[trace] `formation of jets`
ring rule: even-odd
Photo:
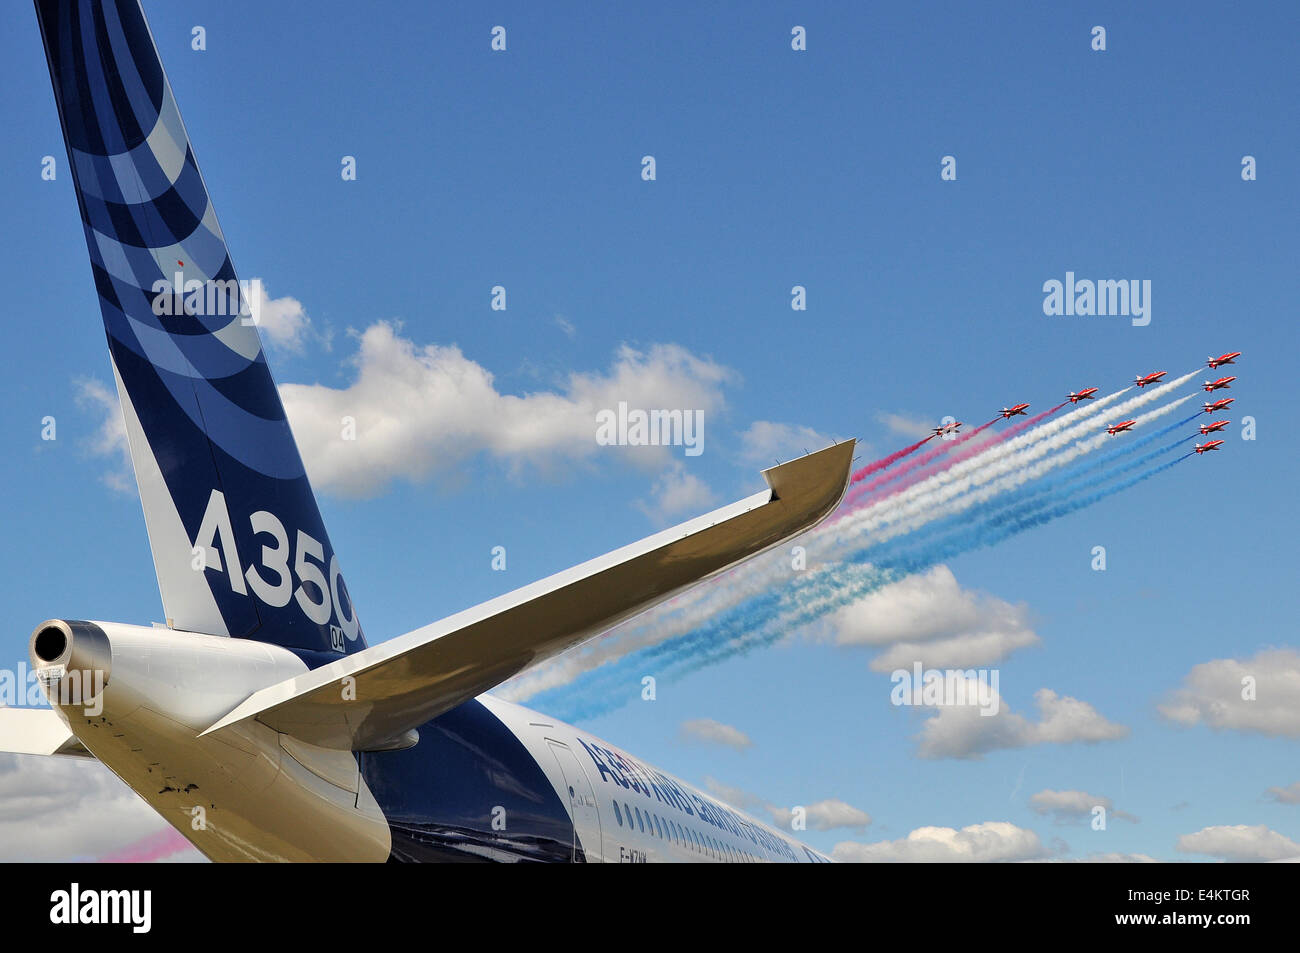
[[[1072,404],[1095,399],[1098,387],[1087,387],[1076,392],[1072,390],[1065,398]],[[1158,383],[1167,375],[1168,371],[1158,371],[1134,377],[1134,385],[1140,388]],[[1216,357],[1207,358],[1207,367],[1214,368],[1227,364],[1233,364],[1242,352],[1228,352]],[[1205,381],[1202,386],[1207,393],[1228,388],[1238,377],[1226,376],[1213,381]],[[1009,419],[1018,415],[1026,415],[1030,403],[1018,403],[1008,407],[1003,407],[1000,411],[1001,419]],[[1199,426],[1199,432],[1202,436],[1223,430],[1231,421],[1226,418]],[[1129,419],[1108,426],[1106,432],[1112,436],[1132,430],[1138,421]],[[1228,397],[1203,404],[1203,412],[1210,414],[1226,409],[1234,398]],[[942,436],[958,432],[962,422],[956,422],[932,428],[931,436]],[[1195,452],[1199,454],[1219,449],[1225,441],[1217,439],[1196,445]]]
[[[1207,366],[1211,369],[1215,369],[1223,365],[1235,363],[1235,358],[1241,355],[1242,352],[1228,352],[1217,358],[1211,357],[1207,359]]]
[[[1199,435],[1203,436],[1222,431],[1232,422],[1228,419],[1220,419],[1198,426]],[[1225,410],[1235,398],[1225,397],[1203,403],[1202,412],[1212,414]],[[1228,388],[1238,377],[1225,376],[1212,381],[1205,381],[1202,386],[1206,393]],[[1228,352],[1216,357],[1207,358],[1207,367],[1216,368],[1226,364],[1233,364],[1242,352]],[[1135,377],[1134,384],[1140,388],[1150,384],[1158,383],[1168,372],[1161,371]],[[1220,449],[1224,443],[1224,439],[1216,439],[1194,445],[1194,452],[1198,455]],[[1125,420],[1107,427],[1106,433],[1113,435],[1129,431],[1135,426],[1137,420]],[[1076,404],[1081,399],[1090,399],[1097,388],[1092,388],[1079,392],[1069,394],[1067,399]]]

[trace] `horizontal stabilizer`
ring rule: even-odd
[[[322,747],[369,751],[410,742],[405,733],[534,665],[603,632],[688,587],[810,528],[831,512],[844,495],[855,444],[852,439],[765,471],[767,490],[447,618],[254,693],[203,734],[207,734],[252,717],[281,732]]]
[[[37,755],[65,755],[85,757],[93,757],[81,744],[68,726],[52,708],[0,708],[0,752]]]

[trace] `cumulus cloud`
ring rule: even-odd
[[[594,458],[598,453],[615,454],[656,470],[666,465],[674,447],[602,447],[595,441],[597,413],[626,402],[629,408],[702,411],[706,422],[724,407],[723,387],[737,378],[733,371],[676,345],[663,344],[640,350],[624,344],[605,372],[573,373],[555,390],[519,395],[498,391],[492,373],[453,346],[420,345],[400,336],[393,323],[379,322],[360,334],[354,382],[340,389],[321,384],[285,384],[279,389],[311,477],[316,487],[345,496],[363,497],[375,494],[397,479],[417,483],[451,473],[467,460],[482,455],[496,459],[516,471],[529,464],[541,469]],[[341,440],[343,418],[355,420],[356,440]]]
[[[680,727],[680,733],[683,740],[715,744],[729,747],[742,752],[752,746],[752,741],[744,732],[732,726],[707,718],[684,721]]]
[[[827,799],[803,807],[804,817],[808,826],[814,830],[825,831],[840,829],[850,829],[862,831],[873,822],[869,814],[839,799]],[[795,813],[794,808],[768,807],[776,826],[786,829],[791,829]]]
[[[92,760],[0,754],[0,861],[74,861],[118,855],[139,843],[152,844],[166,836],[174,846],[171,859],[202,859],[202,855],[187,842],[182,847],[166,832],[174,830],[102,764]]]
[[[1206,827],[1196,833],[1183,835],[1178,838],[1176,848],[1181,852],[1211,855],[1227,861],[1269,861],[1290,859],[1300,857],[1300,844],[1264,826],[1231,825]]]
[[[1164,717],[1179,724],[1191,726],[1203,723],[1213,728],[1300,739],[1300,651],[1289,648],[1260,650],[1254,657],[1245,659],[1217,659],[1194,666],[1185,678],[1182,687],[1172,693],[1158,709]]]
[[[909,415],[885,412],[878,412],[875,416],[877,420],[893,432],[906,437],[919,439],[930,434],[936,423]]]
[[[1285,787],[1276,786],[1270,788],[1266,793],[1269,798],[1277,802],[1285,804],[1300,804],[1300,781]]]
[[[249,304],[262,340],[274,347],[299,354],[303,350],[311,328],[311,322],[302,304],[298,299],[289,296],[270,298],[261,279],[254,279],[250,282],[256,299]]]
[[[778,461],[786,462],[807,452],[815,451],[830,445],[836,441],[810,427],[767,421],[755,421],[741,436],[740,460],[763,469],[776,465]]]
[[[648,499],[637,503],[637,507],[655,522],[665,524],[685,514],[697,515],[713,507],[717,500],[716,496],[703,480],[688,471],[680,461],[673,461],[665,471],[657,477],[649,492]]]
[[[922,575],[911,576],[893,583],[833,613],[818,631],[838,645],[881,648],[869,666],[876,671],[887,672],[911,667],[917,661],[929,668],[966,668],[985,665],[1006,657],[1011,652],[1040,642],[1033,629],[1028,607],[1024,603],[1012,604],[985,593],[962,589],[947,565],[937,566]]]
[[[728,785],[711,777],[705,777],[705,787],[708,792],[727,804],[739,809],[752,812],[764,809],[768,806],[764,799],[740,788]]]
[[[1037,814],[1053,816],[1057,823],[1067,823],[1091,821],[1095,807],[1102,807],[1108,816],[1136,823],[1139,819],[1127,811],[1116,809],[1110,798],[1076,790],[1058,790],[1046,789],[1031,796],[1028,804]]]
[[[136,489],[122,408],[117,393],[96,379],[82,378],[74,381],[74,395],[77,405],[99,419],[100,423],[85,448],[93,455],[105,457],[113,461],[100,475],[101,481],[110,488],[118,492],[133,493]]]
[[[1108,852],[1098,852],[1075,858],[1053,858],[1053,861],[1073,863],[1112,863],[1116,864],[1125,863],[1160,863],[1161,861],[1146,854],[1138,853]]]
[[[803,816],[808,826],[815,830],[824,831],[839,829],[863,830],[873,822],[868,813],[837,798],[832,798],[802,806]],[[706,789],[725,803],[753,813],[766,812],[772,816],[775,827],[791,829],[795,809],[775,805],[758,796],[739,788],[727,785],[709,777],[706,781]]]
[[[1038,744],[1092,743],[1123,738],[1128,734],[1129,728],[1109,721],[1086,702],[1043,688],[1034,694],[1041,718],[1036,722],[1014,713],[998,698],[995,715],[981,714],[983,706],[969,705],[939,706],[925,724],[919,736],[918,755],[924,758],[953,758],[976,759],[993,750],[1025,747]],[[980,690],[996,695],[989,686]]]
[[[1001,862],[1034,860],[1049,857],[1050,853],[1036,833],[1007,822],[992,821],[968,826],[959,830],[948,827],[922,827],[897,840],[865,843],[847,841],[836,844],[831,854],[836,860],[846,862]]]

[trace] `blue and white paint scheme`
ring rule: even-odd
[[[829,858],[582,730],[485,694],[497,684],[809,528],[834,510],[845,490],[855,444],[841,443],[764,472],[767,490],[414,631],[368,646],[265,358],[247,290],[241,286],[138,0],[35,0],[71,166],[166,619],[151,626],[54,618],[36,627],[29,651],[52,708],[0,711],[0,751],[98,758],[209,858],[224,861],[576,861],[825,862]]]

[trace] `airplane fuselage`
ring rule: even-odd
[[[362,754],[361,774],[389,823],[393,861],[732,862],[824,862],[830,859],[588,733],[534,711],[485,695],[437,718],[420,728],[420,744],[408,750]]]

